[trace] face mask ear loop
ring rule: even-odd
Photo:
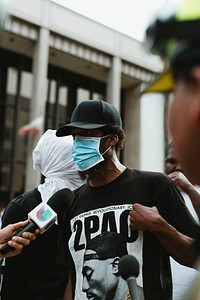
[[[111,146],[110,146],[102,153],[101,154],[102,156],[106,154],[111,148]]]
[[[111,148],[111,146],[110,146],[102,153],[101,154],[102,156],[106,154]],[[100,138],[101,139],[103,139],[111,135],[112,134],[107,134],[107,135]]]

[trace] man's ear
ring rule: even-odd
[[[119,267],[119,262],[120,258],[119,257],[115,257],[113,260],[112,265],[112,271],[114,275],[119,275],[119,270],[118,265]]]
[[[200,66],[197,66],[192,69],[192,74],[195,79],[197,82],[198,83],[199,82],[200,84]]]
[[[192,69],[192,75],[195,80],[195,91],[193,101],[194,122],[196,118],[196,120],[200,127],[200,66],[197,66]],[[196,116],[197,118],[194,117]]]
[[[114,146],[118,143],[119,139],[118,135],[116,134],[112,134],[110,137],[110,142],[111,146]]]
[[[195,85],[196,93],[195,91],[196,96],[199,96],[200,98],[200,66],[197,66],[193,68],[192,71],[192,76],[195,80]]]

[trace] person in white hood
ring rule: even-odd
[[[13,299],[18,300],[34,300],[38,299],[49,300],[62,300],[68,278],[68,269],[67,254],[63,245],[67,243],[67,237],[65,234],[66,227],[64,221],[65,217],[65,211],[58,216],[58,224],[55,224],[42,235],[39,234],[36,240],[19,255],[13,258],[6,259],[1,292],[1,300]],[[28,213],[42,201],[46,203],[53,194],[58,191],[65,188],[73,190],[85,183],[80,177],[77,168],[72,159],[71,153],[73,142],[73,136],[58,138],[55,134],[55,130],[48,129],[41,137],[33,151],[33,165],[34,169],[40,172],[45,178],[43,183],[33,190],[20,195],[11,201],[6,208],[2,218],[2,223],[3,227],[12,223],[27,219]]]

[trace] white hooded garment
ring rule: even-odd
[[[65,188],[72,190],[80,186],[85,183],[79,176],[77,167],[74,163],[71,154],[73,142],[73,136],[56,137],[56,130],[48,129],[41,137],[38,142],[33,152],[33,168],[38,171],[45,176],[45,182],[39,185],[38,189],[41,194],[42,201],[47,202],[52,195],[59,190]]]

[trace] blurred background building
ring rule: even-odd
[[[159,59],[146,53],[140,42],[48,0],[17,0],[9,3],[6,8],[8,12],[0,38],[0,198],[2,203],[7,202],[15,196],[26,190],[33,189],[42,179],[32,170],[32,151],[38,139],[47,128],[55,129],[69,121],[71,113],[75,107],[80,101],[99,97],[115,105],[121,113],[126,134],[126,144],[121,157],[122,162],[130,167],[149,170],[163,171],[163,167],[165,143],[165,117],[166,101],[162,95],[146,95],[140,96],[141,89],[155,78],[162,71],[163,65]]]

